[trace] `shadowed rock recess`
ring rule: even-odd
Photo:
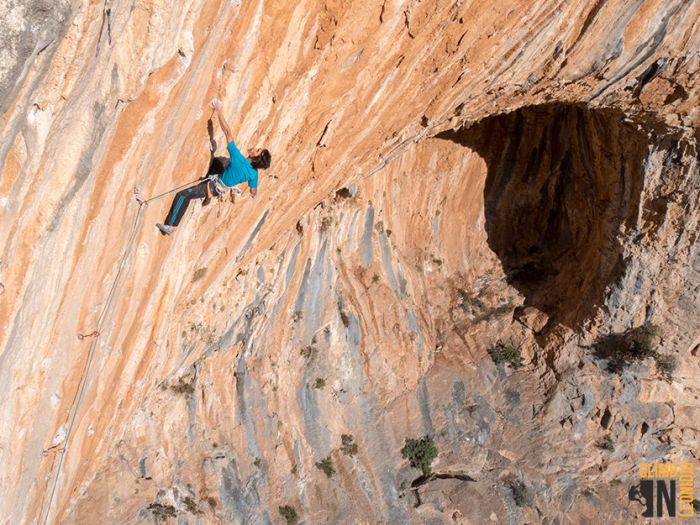
[[[643,128],[618,111],[591,109],[579,104],[549,104],[527,107],[478,121],[462,130],[443,132],[437,137],[451,140],[475,151],[485,160],[488,172],[484,193],[486,228],[489,247],[500,257],[509,281],[525,296],[525,303],[543,310],[550,318],[573,328],[603,304],[606,287],[614,284],[624,271],[623,248],[620,238],[629,235],[639,212],[641,191],[644,183],[644,163],[649,152],[647,136]]]
[[[638,475],[640,462],[691,462],[700,473],[700,115],[699,0],[495,0],[292,0],[85,1],[3,0],[0,4],[0,525],[243,525],[274,524],[507,525],[630,524],[643,522]],[[228,156],[224,134],[213,118],[211,99],[218,98],[239,150],[267,147],[273,156],[270,169],[260,173],[257,196],[190,204],[174,234],[165,238],[157,230],[171,204],[169,192],[205,175],[212,158]]]

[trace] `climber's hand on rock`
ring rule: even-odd
[[[211,104],[212,108],[216,110],[220,110],[221,108],[221,102],[218,98],[214,98],[213,100],[212,98]]]

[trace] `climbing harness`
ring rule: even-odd
[[[223,196],[229,188],[225,186],[218,176],[214,177],[210,185],[213,193],[216,193],[216,195]]]

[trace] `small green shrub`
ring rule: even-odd
[[[522,481],[516,481],[509,484],[515,503],[518,507],[524,507],[530,505],[530,496],[526,486]]]
[[[477,297],[473,297],[467,292],[461,288],[457,288],[456,291],[459,298],[458,306],[467,314],[475,314],[481,311],[485,308],[485,304]]]
[[[193,283],[199,280],[204,277],[207,271],[207,267],[205,267],[196,270],[193,275],[192,282]]]
[[[164,505],[160,503],[152,503],[148,505],[146,510],[150,511],[153,515],[157,523],[164,522],[170,517],[176,517],[177,513],[176,509],[171,505]]]
[[[596,442],[596,446],[602,450],[606,450],[612,452],[614,451],[614,445],[612,440],[609,436],[605,436],[598,441]]]
[[[292,317],[292,321],[295,323],[299,321],[303,318],[303,312],[300,310],[295,310],[293,313]]]
[[[294,507],[287,505],[279,506],[278,510],[280,514],[285,520],[288,525],[295,525],[298,523],[299,519],[298,515]]]
[[[421,439],[406,439],[405,444],[401,451],[403,457],[409,460],[412,467],[416,468],[421,470],[425,476],[429,476],[431,473],[430,465],[437,456],[438,452],[433,440],[431,436],[426,436]]]
[[[374,283],[378,283],[380,281],[380,277],[379,275],[375,273],[372,278],[372,282]]]
[[[333,466],[333,464],[330,456],[327,457],[318,462],[315,463],[315,465],[318,469],[323,471],[328,478],[331,478],[336,472]]]
[[[315,346],[311,345],[307,345],[300,350],[300,354],[308,361],[310,361],[314,359],[317,353],[317,349]]]
[[[646,323],[638,328],[628,332],[627,337],[628,347],[626,351],[632,354],[636,354],[640,357],[644,357],[653,356],[655,352],[655,345],[659,336],[659,329],[657,325],[650,323]]]
[[[696,499],[694,499],[692,503],[694,510],[696,513],[700,513],[700,500]]]
[[[494,363],[497,365],[505,362],[510,364],[515,370],[523,366],[520,348],[511,342],[506,343],[499,340],[496,344],[489,348],[488,352]]]
[[[183,499],[183,504],[184,504],[187,511],[193,514],[201,514],[201,512],[193,498],[189,496],[188,496]]]
[[[318,377],[317,377],[312,385],[313,390],[314,389],[321,389],[326,385],[326,381],[324,378]]]
[[[350,456],[354,456],[358,451],[358,445],[354,441],[354,437],[350,434],[341,434],[341,450],[343,454]]]
[[[170,389],[174,392],[180,394],[190,395],[194,393],[194,388],[192,384],[184,381],[181,377],[176,384],[170,386]]]
[[[677,367],[677,362],[675,357],[671,355],[667,355],[661,354],[655,352],[653,356],[656,364],[657,369],[661,377],[666,381],[670,383],[673,378],[673,374]]]
[[[657,342],[659,337],[659,329],[657,325],[649,323],[619,333],[606,335],[598,339],[594,345],[594,354],[599,358],[607,361],[607,371],[614,373],[621,373],[625,368],[633,363],[649,358],[654,359],[658,372],[662,379],[671,382],[678,363],[674,356],[659,353],[656,349]]]

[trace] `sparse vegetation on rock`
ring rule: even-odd
[[[353,435],[349,434],[341,434],[341,450],[344,454],[349,456],[353,456],[357,453],[358,449],[358,445],[354,441]]]
[[[458,307],[468,314],[473,315],[483,310],[485,306],[482,300],[478,297],[474,297],[470,295],[467,291],[462,288],[457,288],[456,292],[459,299],[458,302]]]
[[[177,513],[176,509],[171,505],[166,505],[159,503],[156,502],[149,504],[146,510],[151,512],[155,519],[157,523],[165,522],[169,517],[176,517]]]
[[[431,475],[431,465],[433,461],[437,456],[438,452],[432,437],[426,436],[421,439],[406,439],[405,444],[401,451],[403,457],[409,460],[412,467],[416,468],[422,471],[425,476]]]
[[[194,272],[193,277],[191,282],[193,283],[199,280],[204,277],[207,271],[207,267],[203,267],[198,269]]]
[[[317,353],[317,349],[315,346],[311,345],[307,345],[300,350],[300,355],[301,353],[302,357],[308,361],[312,360],[316,355]]]
[[[677,361],[674,355],[660,354],[655,352],[653,356],[658,371],[661,378],[670,383],[673,379],[673,375],[677,367]]]
[[[494,363],[498,365],[505,362],[511,365],[515,369],[520,368],[523,364],[520,348],[511,342],[503,342],[499,340],[496,344],[489,348],[488,352]]]
[[[660,335],[658,326],[651,323],[647,323],[641,326],[627,330],[621,333],[609,334],[598,339],[594,345],[594,354],[599,358],[607,362],[607,370],[612,373],[620,373],[627,367],[634,363],[650,358],[654,360],[659,375],[667,382],[671,382],[677,366],[676,358],[672,355],[662,354],[657,351],[657,346]]]
[[[330,456],[327,457],[318,462],[314,463],[319,470],[322,470],[327,477],[330,478],[335,474],[335,470]]]
[[[174,392],[178,394],[190,395],[194,393],[194,388],[192,383],[186,382],[183,378],[179,378],[177,382],[169,387]]]
[[[0,208],[3,249],[0,259],[0,373],[2,389],[0,525],[47,522],[153,525],[379,523],[525,524],[634,523],[643,511],[639,465],[691,460],[699,448],[700,294],[700,38],[700,1],[505,2],[493,5],[447,0],[400,2],[153,2],[6,0],[0,14]],[[255,149],[270,148],[271,164],[256,175]],[[606,362],[592,356],[598,337],[625,331],[605,341]],[[682,493],[688,510],[700,491]],[[181,224],[171,232],[157,221]]]
[[[288,525],[296,525],[299,520],[298,515],[295,508],[289,505],[285,505],[278,508],[280,514],[285,520]]]
[[[189,496],[186,496],[183,500],[183,504],[184,504],[187,511],[193,514],[201,514],[201,512],[199,508],[193,498]]]
[[[521,507],[530,506],[530,495],[528,490],[525,484],[521,481],[514,481],[509,484],[516,506]]]

